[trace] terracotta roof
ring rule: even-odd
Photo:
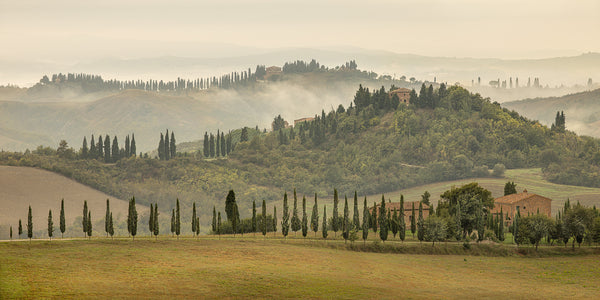
[[[411,89],[403,88],[400,88],[396,89],[392,91],[389,92],[391,93],[405,92],[409,92],[413,91]]]
[[[535,196],[543,198],[548,200],[551,201],[551,199],[546,197],[531,193],[528,193],[526,189],[521,193],[508,195],[501,197],[495,199],[494,202],[497,203],[512,204]]]

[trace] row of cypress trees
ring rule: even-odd
[[[80,157],[84,159],[99,159],[103,160],[107,163],[115,162],[122,158],[132,157],[136,155],[136,147],[135,136],[133,133],[130,140],[129,134],[126,136],[124,148],[120,148],[119,145],[117,136],[114,137],[111,144],[110,136],[106,135],[103,139],[102,135],[98,136],[98,141],[96,142],[93,134],[91,137],[89,148],[88,147],[87,137],[84,136],[82,146],[80,153]]]

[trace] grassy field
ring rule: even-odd
[[[443,298],[581,298],[592,299],[600,293],[600,262],[598,255],[585,255],[536,258],[514,256],[494,257],[459,255],[416,255],[369,253],[335,249],[322,242],[278,239],[247,236],[241,239],[205,237],[198,240],[187,238],[176,240],[164,237],[158,240],[140,239],[135,241],[120,239],[113,241],[102,239],[43,242],[0,242],[0,298],[251,298]]]

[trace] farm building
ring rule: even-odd
[[[494,201],[494,208],[492,212],[495,216],[500,213],[501,209],[505,217],[508,213],[508,217],[506,220],[506,225],[511,225],[515,215],[519,212],[521,216],[525,216],[532,214],[540,213],[551,217],[551,199],[536,194],[530,193],[525,189],[522,193],[512,194],[497,198]]]
[[[415,213],[415,217],[418,218],[418,210],[420,201],[416,201],[412,202],[404,202],[404,216],[406,225],[410,223],[412,216],[413,203],[414,205]],[[391,211],[391,215],[393,215],[393,210],[396,209],[399,213],[400,209],[400,202],[387,202],[385,208]],[[426,219],[429,215],[429,206],[423,203],[423,218]],[[377,214],[379,214],[380,203],[377,203],[376,208],[377,206]],[[372,207],[369,209],[372,214]]]
[[[277,66],[271,66],[266,68],[266,73],[264,77],[265,80],[268,79],[273,76],[280,76],[282,73],[282,68]]]
[[[397,95],[399,99],[400,103],[407,105],[410,103],[410,96],[411,90],[406,88],[399,88],[389,92],[391,98],[392,97],[395,95]]]
[[[316,118],[312,117],[305,117],[307,118],[303,118],[294,120],[294,126],[295,126],[299,123],[306,122],[310,122],[314,120]]]

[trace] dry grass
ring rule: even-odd
[[[592,299],[600,293],[600,263],[597,255],[542,258],[502,257],[481,257],[458,255],[412,255],[369,253],[340,250],[324,247],[307,247],[304,243],[251,237],[218,240],[208,237],[197,240],[187,239],[175,240],[164,237],[158,241],[146,240],[103,240],[23,243],[0,243],[0,298],[224,298],[396,298],[583,298]]]

